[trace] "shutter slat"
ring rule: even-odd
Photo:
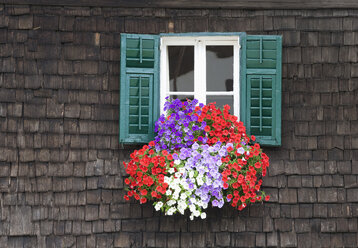
[[[147,143],[154,138],[154,122],[157,120],[159,111],[158,97],[159,87],[159,36],[127,34],[121,34],[121,76],[120,85],[120,143]]]
[[[276,61],[271,59],[261,59],[261,62],[260,59],[247,59],[247,68],[253,69],[254,68],[261,69],[259,68],[267,69],[271,69],[275,68],[276,64]]]

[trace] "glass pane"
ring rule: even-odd
[[[192,95],[171,95],[170,98],[171,100],[176,99],[180,99],[182,102],[188,100],[186,99],[190,100],[193,100],[194,98],[194,96]]]
[[[233,46],[206,46],[206,61],[207,59],[206,68],[207,91],[233,91]]]
[[[214,102],[216,102],[216,107],[220,108],[224,108],[222,107],[227,104],[228,105],[230,106],[230,111],[228,111],[232,114],[234,113],[233,104],[233,96],[207,96],[206,99],[206,103],[208,104]]]
[[[168,46],[169,68],[170,91],[175,92],[179,91],[186,92],[194,92],[194,46]]]

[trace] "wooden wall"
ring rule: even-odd
[[[358,185],[358,9],[282,10],[210,9],[97,7],[73,6],[69,3],[65,5],[20,5],[0,4],[0,247],[315,247],[358,247]],[[187,216],[168,217],[154,212],[150,204],[142,205],[124,202],[123,179],[125,175],[122,163],[134,148],[118,145],[119,101],[120,33],[153,33],[168,32],[168,22],[174,23],[174,32],[187,32],[214,31],[219,32],[244,31],[253,34],[278,34],[283,36],[282,125],[282,148],[264,148],[270,157],[271,164],[268,175],[264,180],[265,191],[271,195],[270,203],[252,205],[240,213],[230,207],[209,210],[207,220],[189,221]]]

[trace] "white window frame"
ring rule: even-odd
[[[239,85],[240,57],[240,45],[239,36],[162,36],[160,44],[160,97],[161,115],[164,111],[165,97],[172,95],[194,95],[194,98],[198,99],[200,103],[206,104],[206,96],[210,95],[233,96],[234,115],[238,117],[240,116],[240,89]],[[233,56],[233,91],[227,92],[221,91],[206,91],[206,46],[233,46],[234,51]],[[170,92],[168,46],[194,46],[194,92]]]

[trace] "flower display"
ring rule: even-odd
[[[248,204],[270,199],[261,189],[262,177],[266,175],[269,159],[267,155],[263,153],[258,143],[252,144],[255,140],[254,136],[249,137],[243,124],[237,117],[229,113],[230,107],[226,104],[223,109],[217,108],[213,102],[207,105],[197,103],[196,99],[182,102],[178,99],[172,100],[167,99],[164,108],[166,115],[162,114],[154,126],[157,135],[153,141],[132,153],[129,162],[124,164],[129,177],[124,180],[129,190],[124,197],[127,201],[132,197],[141,202],[154,201],[154,208],[158,211],[162,211],[167,215],[172,215],[176,213],[184,214],[187,209],[190,213],[190,219],[197,217],[206,218],[205,210],[209,206],[221,208],[226,203],[239,210],[244,209]]]

